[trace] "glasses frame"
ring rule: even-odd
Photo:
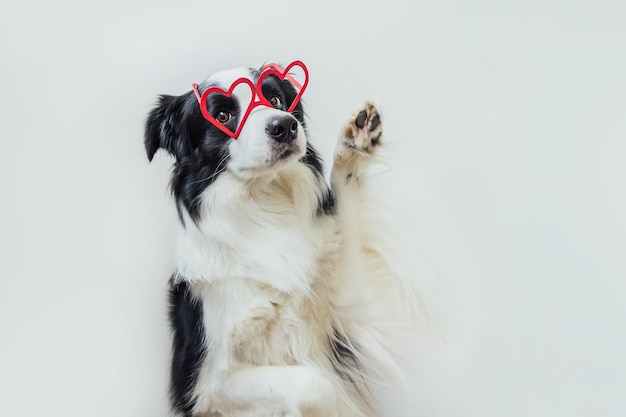
[[[200,94],[198,89],[199,84],[193,82],[192,87],[198,101],[201,112],[204,118],[233,139],[237,140],[246,121],[252,110],[259,106],[265,106],[273,108],[273,106],[267,98],[263,96],[262,89],[263,80],[270,75],[274,75],[281,81],[286,79],[299,91],[287,111],[291,114],[299,102],[308,84],[309,78],[308,69],[302,61],[296,60],[284,68],[275,63],[268,63],[261,68],[261,73],[255,85],[249,78],[243,77],[236,79],[227,90],[216,86],[209,87]],[[250,88],[251,96],[250,101],[238,125],[237,129],[233,131],[224,124],[216,120],[214,116],[210,114],[207,108],[206,103],[209,96],[216,93],[227,97],[231,97],[235,89],[241,85],[246,85]],[[301,85],[289,72],[292,68],[302,68],[304,75],[304,80]]]

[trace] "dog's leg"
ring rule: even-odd
[[[377,160],[378,151],[382,144],[382,124],[380,114],[371,102],[367,102],[353,113],[341,130],[337,145],[331,178],[331,182],[337,199],[337,213],[339,218],[345,245],[347,249],[355,249],[363,243],[363,228],[359,226],[365,221],[368,228],[377,227],[377,221],[368,218],[372,208],[372,197],[376,194],[369,191],[372,181],[371,172],[368,168]]]
[[[349,119],[342,129],[337,146],[331,179],[336,196],[336,205],[341,244],[338,260],[338,273],[333,283],[332,300],[336,310],[334,314],[341,336],[347,340],[347,346],[356,352],[351,356],[360,361],[356,371],[366,369],[369,375],[398,374],[399,369],[389,353],[393,346],[392,329],[404,320],[407,303],[400,302],[409,294],[404,291],[404,279],[398,271],[396,257],[398,243],[388,221],[393,214],[384,198],[387,185],[380,169],[384,164],[378,164],[384,143],[381,118],[375,106],[370,102],[366,102]],[[359,380],[358,376],[352,380]]]
[[[221,382],[212,405],[225,415],[236,415],[240,413],[247,415],[262,415],[304,417],[337,417],[335,390],[331,382],[325,378],[319,371],[314,368],[305,366],[249,366],[237,370],[228,374]]]
[[[372,241],[370,232],[379,228],[379,219],[371,217],[378,205],[372,202],[372,198],[376,193],[369,190],[372,183],[371,172],[368,168],[377,160],[378,151],[382,144],[382,123],[379,113],[371,102],[366,102],[355,111],[341,130],[337,146],[331,180],[337,201],[337,214],[341,231],[342,243],[341,267],[343,274],[340,282],[336,282],[341,304],[342,299],[351,303],[354,307],[359,308],[359,304],[367,305],[367,301],[360,298],[355,290],[366,285],[363,281],[368,275],[363,255],[366,245]],[[341,294],[342,289],[347,292]]]

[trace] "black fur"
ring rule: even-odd
[[[341,333],[335,330],[333,336],[330,340],[330,345],[332,357],[331,359],[335,372],[343,379],[350,382],[354,386],[355,390],[362,398],[367,405],[369,403],[367,399],[368,397],[362,390],[362,386],[368,387],[364,380],[359,381],[355,381],[351,373],[345,371],[348,369],[356,369],[361,370],[362,368],[355,351],[356,347],[351,344]]]
[[[202,115],[193,91],[179,97],[162,96],[157,106],[150,114],[146,123],[145,144],[148,157],[150,161],[158,149],[162,148],[175,157],[171,183],[171,190],[178,204],[179,215],[184,207],[195,220],[199,217],[199,196],[217,177],[224,169],[229,157],[228,148],[230,137],[205,120]]]
[[[206,355],[207,338],[202,321],[203,309],[200,301],[194,298],[187,282],[179,280],[175,282],[173,277],[170,281],[169,299],[170,303],[169,319],[173,335],[173,355],[171,367],[170,395],[174,409],[184,416],[190,416],[195,403],[192,393],[197,381],[198,373]]]
[[[323,182],[323,163],[321,158],[315,149],[309,144],[307,146],[307,151],[305,156],[300,160],[305,164],[320,177]],[[335,194],[333,190],[329,188],[324,193],[322,196],[321,201],[319,201],[318,214],[324,214],[331,215],[336,213],[336,203]]]

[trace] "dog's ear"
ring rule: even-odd
[[[190,153],[192,146],[188,125],[189,121],[185,119],[189,116],[187,104],[189,93],[182,96],[174,96],[164,95],[160,96],[159,101],[156,106],[150,113],[146,121],[145,128],[144,141],[148,159],[151,161],[158,149],[162,148],[178,159]]]

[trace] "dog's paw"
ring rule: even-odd
[[[344,126],[341,139],[345,147],[364,155],[370,154],[376,150],[381,143],[382,133],[382,126],[380,114],[372,102],[365,102],[365,104],[356,111]]]

